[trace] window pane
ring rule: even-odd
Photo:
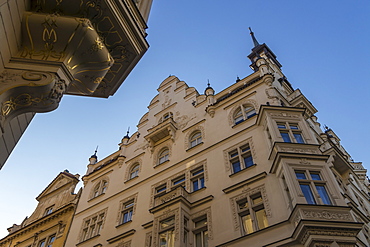
[[[253,232],[252,221],[250,215],[248,214],[249,215],[242,216],[241,221],[242,219],[243,229],[245,234],[249,234],[249,233]]]
[[[306,177],[304,173],[305,172],[295,172],[297,179],[306,179]]]
[[[278,123],[277,125],[279,129],[286,129],[286,127],[284,123]]]
[[[321,180],[321,178],[319,174],[317,173],[312,173],[310,174],[313,181],[314,180]]]
[[[300,184],[301,189],[305,197],[308,204],[316,204],[315,200],[312,193],[310,186],[306,184]]]
[[[203,247],[208,247],[208,232],[206,229],[203,233]]]
[[[200,183],[201,187],[199,188],[204,188],[205,187],[204,184],[204,177],[203,177],[201,178],[200,179]]]
[[[207,219],[205,219],[195,222],[195,228],[202,227],[207,225]]]
[[[294,130],[298,130],[298,128],[299,130],[298,125],[294,124],[290,124],[290,129]]]
[[[291,142],[289,135],[287,132],[281,132],[281,135],[285,143],[286,142]]]
[[[244,162],[246,167],[249,167],[253,165],[253,161],[252,156],[249,155],[249,156],[244,157]]]
[[[258,228],[261,229],[262,229],[268,226],[266,214],[265,209],[261,209],[255,212],[257,220]]]
[[[316,185],[316,188],[324,204],[329,205],[331,205],[331,202],[326,190],[324,186],[320,185]]]
[[[175,225],[174,224],[174,218],[169,218],[169,219],[162,221],[161,222],[161,228],[165,228],[171,226]]]
[[[257,197],[252,199],[253,201],[253,205],[256,205],[262,202],[263,201],[261,196],[259,196]]]
[[[246,110],[245,111],[247,118],[249,118],[255,115],[256,115],[255,109],[252,107],[248,107],[244,109]]]
[[[198,170],[192,173],[193,176],[200,174],[205,171],[203,169],[199,169],[201,170]]]
[[[240,163],[239,160],[237,161],[232,163],[233,171],[235,173],[239,172],[241,169]]]
[[[304,143],[304,141],[302,135],[299,133],[293,133],[295,139],[297,143]]]
[[[196,247],[202,247],[202,238],[201,233],[197,233],[195,236],[196,243]]]

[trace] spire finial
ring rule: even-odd
[[[126,134],[123,138],[129,138],[127,139],[131,138],[129,136],[129,132],[130,128],[129,126]]]
[[[252,27],[249,27],[251,38],[252,36],[252,40],[254,44],[254,47],[256,47],[260,45],[256,38],[255,39],[254,33],[251,28]]]
[[[207,86],[210,87],[210,83],[208,78],[207,80],[208,80]]]
[[[92,158],[98,159],[97,158],[98,144],[97,146],[94,153],[91,157]]]

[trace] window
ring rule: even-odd
[[[282,122],[277,123],[277,124],[280,134],[283,139],[284,142],[304,143],[305,143],[300,129],[299,128],[298,124],[294,123]]]
[[[242,227],[242,234],[249,234],[253,232],[264,228],[268,226],[267,218],[265,208],[263,203],[263,199],[260,193],[258,193],[243,199],[237,202],[238,210],[241,223]]]
[[[80,241],[81,242],[96,236],[99,235],[102,228],[105,217],[105,212],[101,212],[99,213],[94,215],[84,220],[83,225],[82,233]]]
[[[169,113],[165,113],[159,120],[159,123],[161,123],[168,119],[173,117],[173,113],[171,112],[167,112]]]
[[[55,240],[56,236],[57,235],[52,235],[48,238],[47,247],[52,247],[53,244]]]
[[[166,148],[164,149],[160,152],[160,153],[158,157],[158,165],[163,163],[169,160],[169,150],[170,149]]]
[[[162,192],[165,192],[167,188],[166,184],[162,185],[156,188],[155,190],[156,194],[158,194]]]
[[[193,191],[196,191],[200,189],[205,187],[204,180],[204,171],[203,167],[201,167],[196,169],[192,171],[191,172],[191,181],[193,189]]]
[[[253,107],[249,105],[243,105],[239,107],[235,110],[233,117],[234,123],[236,125],[256,115],[256,111],[255,111],[254,107]]]
[[[132,179],[138,176],[140,165],[139,163],[135,163],[130,170],[130,174],[129,177],[130,175],[129,179]]]
[[[194,230],[193,230],[195,241],[195,247],[208,247],[208,233],[207,222],[207,218],[204,218],[194,221]]]
[[[185,188],[186,188],[185,184],[186,180],[185,175],[182,175],[172,180],[172,185],[175,186],[181,186]]]
[[[250,147],[249,144],[247,144],[232,150],[229,154],[229,158],[233,173],[236,173],[246,168],[250,167],[254,165]]]
[[[38,247],[45,247],[46,241],[46,239],[42,239],[42,241],[41,239],[38,245]]]
[[[175,219],[176,218],[172,217],[170,218],[169,218],[160,222],[159,242],[159,246],[162,247],[174,247],[175,245],[175,235],[174,231],[175,223]]]
[[[303,170],[296,170],[295,173],[297,179],[301,190],[308,204],[323,204],[330,205],[332,204],[329,196],[325,187],[326,181],[322,180],[322,177],[320,173],[315,171]]]
[[[200,131],[199,131],[195,132],[195,133],[191,135],[189,142],[190,144],[190,148],[191,148],[202,143],[202,135]]]
[[[53,211],[53,206],[46,208],[45,213],[44,211],[44,216],[51,214]]]
[[[134,206],[134,200],[132,200],[127,202],[122,205],[122,208],[120,216],[120,224],[123,224],[131,221],[132,219],[133,212]]]
[[[94,198],[100,195],[105,193],[107,189],[108,185],[108,182],[105,180],[101,180],[94,188],[93,194],[92,198]]]

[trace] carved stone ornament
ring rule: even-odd
[[[64,80],[60,80],[58,76],[54,74],[38,71],[27,71],[11,69],[6,69],[0,76],[0,101],[1,107],[0,122],[2,126],[15,117],[23,113],[32,112],[46,112],[51,111],[57,108],[67,86]]]
[[[323,211],[313,211],[303,210],[303,215],[305,219],[319,219],[324,220],[347,221],[351,221],[351,217],[349,213],[330,212],[325,210]]]

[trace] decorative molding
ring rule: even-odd
[[[198,218],[204,215],[206,215],[207,219],[207,223],[208,237],[211,241],[213,238],[213,225],[212,218],[211,207],[207,207],[209,208],[206,208],[193,214],[191,214],[191,219],[193,220]]]
[[[119,202],[120,207],[119,208],[117,216],[116,223],[117,225],[120,224],[119,220],[120,222],[121,213],[124,209],[124,204],[132,200],[134,201],[133,211],[132,216],[135,215],[136,211],[137,201],[138,193],[136,193],[132,195],[128,197],[127,197]]]
[[[145,247],[149,247],[152,246],[152,232],[147,232],[145,238]]]
[[[321,211],[309,210],[302,210],[302,212],[305,220],[306,219],[319,219],[326,220],[345,221],[351,221],[352,219],[352,218],[349,213],[334,212],[330,212],[326,210]]]
[[[123,243],[123,239],[132,235],[137,231],[133,229],[132,229],[128,231],[127,231],[112,238],[108,239],[107,240],[108,243],[111,244],[120,240],[122,240],[122,242],[117,245],[117,246],[124,247],[122,246],[126,247],[126,245],[121,245],[125,243],[131,242],[131,240],[129,241],[124,242]],[[130,246],[129,244],[128,246]]]

